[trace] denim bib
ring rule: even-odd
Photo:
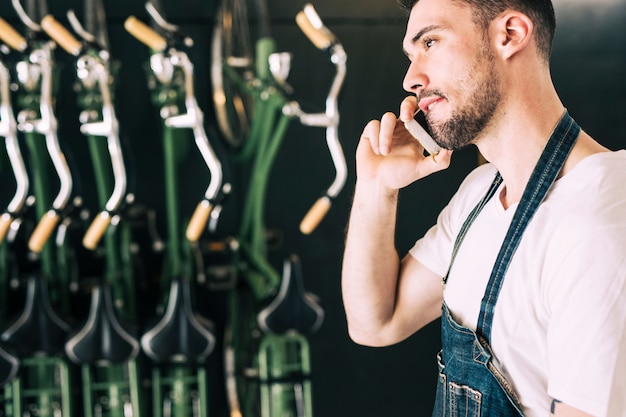
[[[511,260],[520,242],[523,232],[561,170],[580,132],[580,128],[566,111],[552,134],[533,171],[522,196],[499,252],[482,300],[476,332],[455,322],[444,301],[442,312],[442,351],[438,354],[439,378],[435,403],[432,417],[482,416],[493,417],[523,416],[521,404],[514,391],[498,368],[490,343],[494,310],[505,275]],[[486,204],[495,194],[503,180],[498,173],[486,194],[466,219],[456,239],[448,272],[442,281],[445,286],[453,262],[464,238],[471,225]]]

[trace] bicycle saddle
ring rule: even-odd
[[[280,289],[273,301],[258,314],[258,322],[262,330],[271,333],[279,334],[294,331],[301,333],[313,333],[321,326],[324,316],[324,311],[315,300],[313,295],[305,291],[301,264],[298,255],[292,255],[283,263],[283,274]]]
[[[211,329],[211,322],[193,313],[190,292],[189,282],[180,276],[172,279],[166,311],[158,323],[144,334],[141,339],[141,346],[146,355],[156,361],[184,362],[202,360],[210,354],[215,344],[215,337]]]
[[[1,334],[0,339],[15,349],[18,357],[28,357],[35,353],[55,354],[63,352],[64,344],[70,328],[54,311],[50,303],[47,282],[41,275],[32,275],[27,278],[26,296],[22,313],[14,323]]]
[[[70,360],[77,364],[92,363],[121,363],[133,359],[139,351],[139,344],[124,328],[118,320],[113,303],[111,288],[108,284],[96,285],[92,290],[90,309],[86,323],[76,334],[69,339],[65,345],[65,350]]]
[[[0,388],[12,380],[15,376],[19,368],[19,360],[14,356],[10,354],[0,347]]]

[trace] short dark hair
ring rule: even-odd
[[[527,15],[533,23],[535,28],[535,38],[539,52],[546,61],[549,61],[552,49],[552,44],[556,28],[556,19],[554,9],[551,0],[452,0],[455,1],[465,3],[473,8],[474,22],[481,27],[486,30],[490,22],[501,13],[508,9],[517,10]],[[398,0],[399,4],[408,14],[419,0]]]

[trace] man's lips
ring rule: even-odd
[[[443,100],[443,98],[438,96],[433,96],[425,98],[424,98],[419,101],[418,105],[421,110],[425,113],[427,113],[435,103],[436,103]]]

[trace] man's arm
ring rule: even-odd
[[[555,417],[594,417],[594,416],[567,405],[557,400],[553,400],[551,406],[550,417],[554,416]]]
[[[376,224],[376,233],[361,211],[353,209],[349,226],[343,265],[342,282],[342,292],[347,318],[350,337],[357,343],[370,346],[385,346],[399,342],[440,316],[443,297],[441,278],[424,266],[409,254],[400,262],[394,244],[378,244],[386,239],[378,239],[385,234]]]
[[[390,113],[386,113],[380,121],[372,121],[366,126],[357,150],[357,180],[352,210],[348,227],[342,274],[342,291],[350,336],[357,343],[375,346],[387,345],[399,342],[440,315],[442,298],[441,278],[409,255],[401,262],[395,247],[395,236],[398,190],[433,172],[447,168],[451,153],[443,150],[436,158],[424,157],[422,146],[405,131],[403,123]]]

